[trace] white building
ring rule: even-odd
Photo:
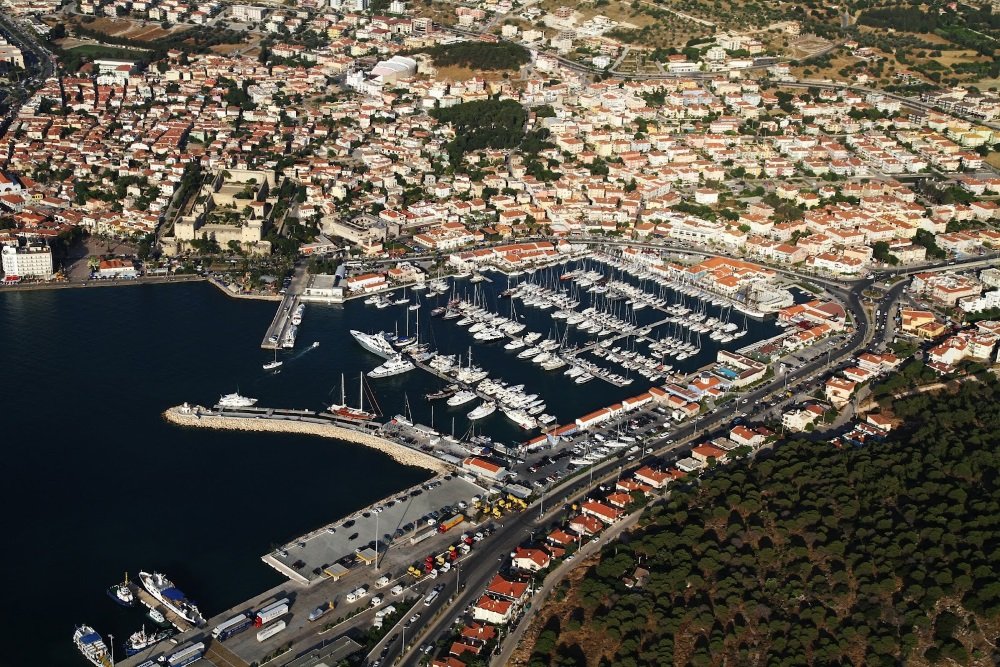
[[[36,245],[17,248],[6,246],[2,249],[2,268],[6,276],[33,277],[48,279],[53,275],[53,262],[50,248],[43,245]]]
[[[262,20],[267,10],[263,7],[250,6],[246,5],[234,5],[231,9],[231,15],[234,20],[253,22],[258,22]]]

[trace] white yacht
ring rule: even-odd
[[[367,373],[368,377],[375,379],[388,377],[408,372],[415,368],[415,364],[399,355],[397,355]]]
[[[463,390],[465,391],[459,391],[447,400],[447,405],[453,407],[461,406],[477,398],[477,395],[471,391]]]
[[[505,415],[523,429],[528,430],[536,428],[537,424],[536,420],[524,411],[505,407],[502,410]]]
[[[238,392],[221,396],[216,407],[231,408],[252,407],[257,401],[257,399],[242,396]]]
[[[478,420],[493,414],[496,410],[496,404],[491,401],[489,402],[485,402],[480,405],[469,413],[467,416],[469,420],[474,421]]]
[[[376,334],[368,334],[355,330],[348,331],[363,348],[372,353],[387,359],[394,357],[397,353],[382,333]]]

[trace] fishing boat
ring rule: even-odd
[[[146,617],[156,625],[160,627],[169,627],[170,623],[166,619],[162,612],[155,608],[151,608],[147,614]]]
[[[127,573],[125,573],[124,581],[113,585],[106,590],[109,597],[119,604],[125,607],[134,607],[136,602],[135,597],[129,582]]]
[[[169,630],[162,630],[158,632],[147,633],[144,625],[141,630],[132,634],[125,643],[125,651],[127,656],[133,656],[143,651],[172,636],[173,632]]]

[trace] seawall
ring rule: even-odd
[[[449,466],[439,459],[420,451],[378,436],[335,425],[298,421],[276,417],[241,417],[218,415],[199,406],[174,406],[163,413],[165,420],[178,425],[226,430],[291,433],[310,435],[347,441],[381,451],[397,462],[406,465],[420,467],[439,473],[449,472]]]

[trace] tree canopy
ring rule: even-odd
[[[480,70],[515,70],[530,61],[530,54],[525,47],[509,42],[500,42],[496,43],[469,41],[438,45],[425,50],[431,57],[436,66],[462,66]]]
[[[884,440],[859,448],[838,449],[822,442],[785,442],[770,454],[714,471],[698,483],[673,489],[670,498],[649,508],[636,531],[604,547],[599,561],[558,601],[550,601],[539,617],[548,621],[535,642],[530,665],[827,665],[998,664],[1000,656],[993,643],[1000,602],[1000,383],[985,373],[952,393],[922,394],[896,401],[892,411],[905,422]],[[639,564],[651,572],[643,588],[627,588],[622,582]]]

